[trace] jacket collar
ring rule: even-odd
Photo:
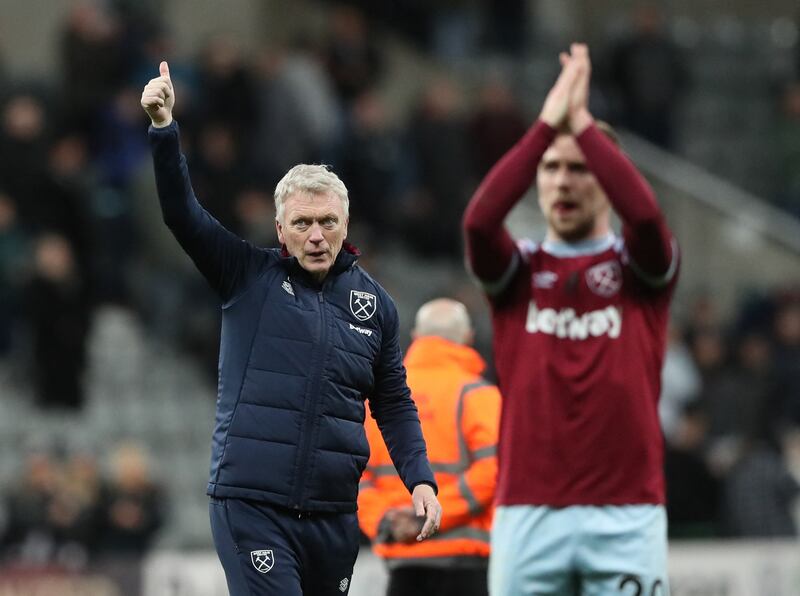
[[[428,367],[444,365],[448,363],[457,367],[468,373],[477,375],[483,372],[486,366],[485,362],[478,352],[469,346],[461,345],[439,337],[431,336],[416,338],[409,347],[404,363],[407,367],[424,366]]]
[[[345,271],[357,263],[358,257],[362,254],[357,247],[345,241],[342,247],[328,274],[325,279],[327,280],[331,275],[337,275]],[[300,265],[296,258],[288,253],[286,246],[282,245],[280,249],[281,262],[294,279],[301,279],[308,285],[318,285]]]

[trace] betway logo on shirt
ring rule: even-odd
[[[529,306],[526,323],[526,331],[530,333],[542,333],[572,340],[584,340],[590,337],[599,337],[606,334],[611,338],[616,338],[620,335],[622,323],[622,316],[620,311],[617,307],[612,305],[603,309],[592,311],[577,315],[573,308],[565,308],[557,311],[551,308],[538,308],[535,301],[531,301]]]
[[[352,330],[356,331],[361,334],[369,336],[373,335],[372,334],[372,330],[362,328],[349,323],[349,329]]]

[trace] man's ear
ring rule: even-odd
[[[277,219],[276,218],[275,223],[277,235],[279,242],[284,246],[285,242],[282,230],[282,226],[279,220]]]
[[[348,216],[345,220],[344,225],[344,231],[343,240],[347,238],[348,228],[349,222],[349,218]]]

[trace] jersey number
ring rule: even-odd
[[[636,576],[630,575],[626,575],[621,580],[619,586],[619,591],[624,593],[627,587],[632,587],[633,591],[629,596],[643,596],[644,587],[643,587],[641,579]],[[660,579],[656,579],[649,591],[648,596],[664,596],[664,592],[663,583]]]

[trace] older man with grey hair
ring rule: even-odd
[[[275,188],[276,228],[282,249],[260,249],[226,231],[198,202],[191,187],[186,161],[180,152],[178,127],[172,116],[175,96],[167,62],[160,63],[160,74],[144,87],[141,103],[151,120],[150,132],[157,187],[165,223],[223,302],[218,395],[208,491],[213,538],[232,595],[325,596],[347,594],[358,549],[359,530],[355,511],[359,480],[370,455],[364,428],[366,398],[410,497],[414,511],[424,522],[416,538],[423,541],[439,527],[441,512],[416,409],[408,388],[398,340],[398,314],[387,292],[357,265],[358,251],[345,242],[349,222],[347,189],[337,176],[322,165],[296,165]]]

